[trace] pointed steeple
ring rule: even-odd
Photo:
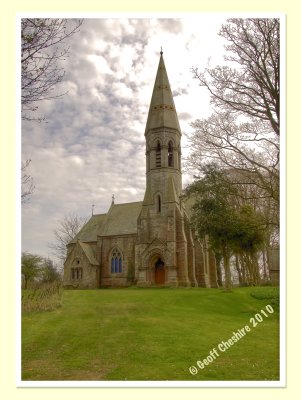
[[[166,127],[178,130],[181,135],[181,132],[173,98],[172,93],[169,82],[163,57],[163,52],[161,47],[160,58],[156,78],[153,90],[145,132],[145,136],[150,131],[148,130]]]

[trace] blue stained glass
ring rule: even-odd
[[[111,273],[114,273],[114,258],[112,258],[111,261]]]
[[[115,258],[115,273],[118,273],[118,258]]]
[[[122,271],[122,258],[119,258],[119,273],[123,272]]]

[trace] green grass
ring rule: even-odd
[[[228,292],[217,289],[142,289],[136,288],[120,289],[64,291],[63,307],[50,312],[39,312],[23,313],[22,322],[22,380],[221,380],[279,380],[279,314],[275,312],[253,327],[249,319],[271,302],[268,292],[271,288],[260,288],[261,297],[254,297],[255,288],[238,288]],[[231,338],[232,332],[240,329],[248,324],[252,330],[225,352],[219,351],[219,357],[195,375],[189,374],[189,367],[206,358],[214,347],[218,349],[218,344]],[[265,290],[268,297],[263,296]]]

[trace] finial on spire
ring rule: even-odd
[[[161,48],[160,54],[162,57],[163,54],[162,45]]]
[[[93,203],[92,205],[92,217],[94,214],[94,209],[95,205]]]
[[[113,193],[112,198],[112,204],[114,204],[115,197]]]

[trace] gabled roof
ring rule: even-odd
[[[134,202],[132,203],[116,204],[112,203],[100,230],[99,235],[102,236],[120,235],[127,234],[137,234],[137,220],[141,210],[142,206],[142,202]]]
[[[103,214],[93,215],[90,219],[73,239],[70,244],[80,241],[83,246],[83,242],[97,242],[97,236],[109,236],[113,235],[136,234],[137,232],[137,220],[142,208],[142,202],[132,202],[134,203],[114,204],[113,202],[107,214]]]
[[[150,129],[154,129],[158,128],[167,127],[175,129],[181,133],[178,119],[174,102],[173,97],[168,78],[163,57],[163,53],[161,50],[159,63],[155,82],[152,95],[146,127],[145,132],[145,136]]]
[[[82,242],[78,241],[78,243],[82,249],[84,253],[88,259],[90,263],[90,264],[95,265],[99,265],[99,264],[95,257],[92,249],[90,245]]]
[[[105,219],[106,215],[107,214],[96,214],[98,215],[93,215],[88,221],[81,229],[79,232],[73,239],[70,243],[74,243],[78,240],[82,241],[83,242],[96,242],[98,233]]]
[[[88,260],[91,265],[95,265],[99,266],[99,262],[97,261],[95,257],[92,249],[90,245],[86,243],[83,243],[78,239],[75,244],[71,251],[67,256],[66,260],[65,260],[64,264],[66,264],[68,259],[77,251],[78,247],[80,247],[83,253],[84,253]]]

